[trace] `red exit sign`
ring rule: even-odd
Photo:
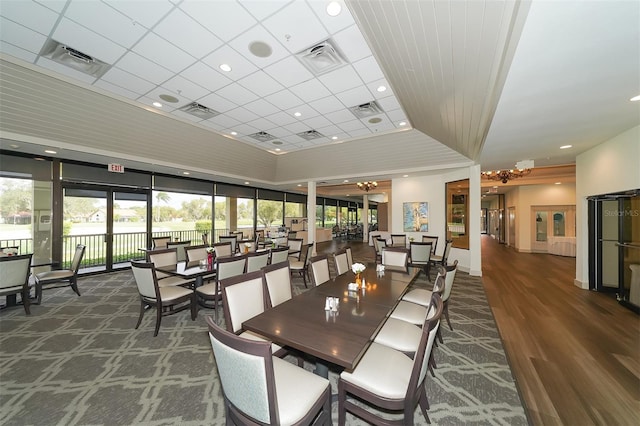
[[[124,173],[124,166],[123,166],[119,164],[109,164],[108,167],[108,171],[111,172],[120,173]]]

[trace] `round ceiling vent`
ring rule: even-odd
[[[282,141],[273,141],[272,144],[277,145],[281,145],[283,144]]]
[[[166,94],[163,94],[159,95],[159,97],[166,102],[173,103],[177,103],[179,100],[175,97],[171,95]]]
[[[374,124],[379,123],[383,120],[382,119],[378,117],[376,117],[369,119],[368,122]]]
[[[265,58],[271,56],[272,52],[271,46],[264,42],[260,41],[254,41],[249,44],[249,49],[252,54],[258,57]]]

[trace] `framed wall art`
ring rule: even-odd
[[[403,230],[406,232],[428,232],[429,228],[428,202],[405,202],[403,205]]]

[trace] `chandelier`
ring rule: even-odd
[[[357,182],[357,184],[358,188],[367,192],[377,187],[378,186],[377,182],[373,181],[367,181],[365,182]]]
[[[481,176],[486,179],[500,181],[506,184],[510,180],[522,177],[527,175],[531,172],[531,168],[524,169],[520,169],[502,170],[493,171],[481,172]]]

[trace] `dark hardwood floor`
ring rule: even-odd
[[[551,255],[519,253],[486,236],[482,236],[483,283],[531,425],[640,425],[640,317],[617,303],[613,296],[580,289],[573,285],[575,274],[575,259]],[[361,242],[335,240],[317,245],[318,253],[331,253],[348,244],[352,246],[354,259],[373,258],[373,248]],[[450,309],[455,309],[455,301]]]

